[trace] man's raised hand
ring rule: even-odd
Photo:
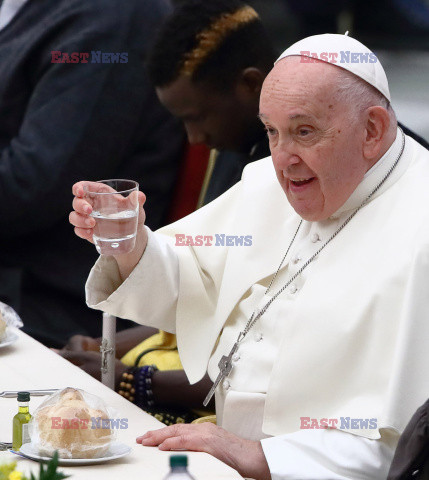
[[[69,216],[69,221],[74,227],[75,235],[88,241],[94,243],[93,237],[96,221],[91,215],[93,208],[90,196],[86,194],[86,190],[89,186],[92,191],[97,191],[97,188],[102,189],[110,188],[103,184],[95,182],[81,181],[73,185],[72,190],[74,197],[72,205],[73,209]],[[125,280],[138,263],[147,245],[148,237],[144,224],[146,217],[143,207],[146,197],[143,192],[136,192],[138,196],[139,212],[136,242],[134,249],[130,253],[113,255],[117,262],[122,279]]]

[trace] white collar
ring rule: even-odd
[[[371,169],[367,171],[363,179],[352,194],[346,201],[330,218],[337,218],[344,213],[359,207],[365,199],[382,180],[394,163],[401,150],[402,144],[402,131],[398,126],[396,137],[394,141],[388,150],[377,162]],[[389,177],[376,193],[371,198],[368,203],[372,201],[392,185],[402,174],[405,168],[400,168],[404,163],[403,159],[405,152],[405,148],[401,158],[396,167]]]

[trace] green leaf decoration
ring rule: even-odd
[[[61,480],[71,477],[62,473],[57,471],[58,463],[58,451],[55,451],[54,455],[51,460],[47,464],[45,469],[45,464],[41,463],[40,466],[39,475],[35,476],[32,472],[30,479],[23,475],[20,480]],[[5,464],[0,465],[0,480],[9,480],[9,474],[15,470],[17,463],[12,461],[11,463]]]
[[[58,451],[55,451],[53,458],[47,463],[46,470],[44,465],[40,463],[39,479],[35,478],[32,473],[31,480],[62,480],[70,477],[61,472],[57,472],[58,462]]]

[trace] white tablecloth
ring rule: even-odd
[[[168,459],[171,452],[163,452],[153,447],[143,447],[135,442],[136,437],[151,429],[162,428],[162,424],[149,415],[82,371],[22,332],[18,332],[19,338],[14,344],[0,349],[0,391],[9,390],[22,390],[76,387],[103,398],[106,404],[116,409],[119,413],[120,418],[128,418],[128,429],[118,430],[118,440],[132,447],[132,453],[125,457],[107,463],[89,466],[60,467],[62,471],[72,475],[72,480],[94,480],[101,479],[105,480],[125,478],[161,479],[169,472]],[[241,479],[237,472],[208,454],[196,452],[188,452],[189,470],[198,479]],[[12,442],[12,419],[18,407],[16,398],[0,398],[0,441]],[[17,460],[19,469],[25,473],[38,471],[38,464],[7,452],[0,452],[0,463],[11,460]],[[47,397],[31,397],[30,406],[31,414]]]

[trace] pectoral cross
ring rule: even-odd
[[[235,342],[228,356],[224,355],[221,358],[218,364],[219,369],[219,373],[212,387],[204,400],[203,405],[206,407],[215,392],[216,389],[220,382],[224,380],[230,373],[233,367],[232,361],[232,357],[238,348],[238,342]]]

